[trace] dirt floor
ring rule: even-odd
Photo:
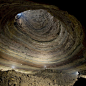
[[[59,71],[53,70],[47,70],[39,71],[38,73],[34,74],[25,74],[17,72],[14,71],[14,70],[11,70],[7,71],[3,71],[5,72],[0,71],[0,86],[73,86],[73,85],[75,82],[77,78],[78,77],[74,74],[70,74]]]

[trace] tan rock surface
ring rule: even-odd
[[[36,74],[31,75],[29,74],[25,74],[17,72],[16,72],[13,70],[10,71],[0,72],[0,86],[73,86],[73,85],[75,82],[77,78],[78,77],[74,74],[70,74],[58,71],[46,70],[44,70]]]

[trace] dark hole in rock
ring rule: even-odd
[[[16,86],[16,84],[13,85]]]
[[[75,83],[74,86],[86,86],[86,79],[81,77],[79,78],[78,79]]]

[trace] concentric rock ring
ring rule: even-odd
[[[1,5],[0,8],[0,10],[3,6],[5,11],[1,10],[1,18],[2,16],[0,23],[0,63],[1,67],[0,69],[5,69],[3,68],[4,66],[6,70],[8,70],[12,68],[16,70],[17,71],[33,71],[48,68],[53,68],[57,69],[64,70],[68,69],[73,68],[79,64],[79,62],[77,62],[77,64],[75,59],[79,60],[80,62],[84,59],[80,57],[77,58],[76,56],[82,49],[83,51],[83,37],[84,37],[81,24],[80,23],[76,18],[64,11],[59,10],[57,7],[44,5],[40,4],[30,3],[28,3],[24,5],[15,3],[12,4],[6,4],[5,6]],[[17,14],[20,13],[20,15]],[[8,8],[7,10],[5,9]]]

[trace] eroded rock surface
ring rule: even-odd
[[[31,75],[29,74],[25,74],[16,72],[13,70],[11,71],[0,72],[0,86],[73,86],[73,85],[75,82],[77,78],[78,77],[74,74],[70,74],[59,71],[53,70],[45,70],[40,72],[36,74]]]
[[[76,80],[77,76],[77,72],[84,71],[86,68],[86,48],[85,43],[86,45],[86,40],[83,38],[85,37],[82,26],[78,20],[73,16],[64,11],[61,10],[57,7],[50,5],[39,4],[23,0],[0,0],[0,71],[1,69],[0,76],[0,85],[3,86],[73,86],[73,84]],[[13,71],[11,70],[15,70],[16,71]],[[10,71],[6,71],[9,70],[10,70]]]
[[[16,1],[9,3],[11,1],[9,1],[5,3],[3,2],[0,6],[0,19],[1,17],[0,24],[0,69],[4,71],[7,70],[11,70],[13,69],[20,72],[27,73],[34,73],[37,71],[46,69],[55,69],[64,70],[68,72],[75,71],[80,71],[80,69],[83,70],[85,65],[85,58],[86,60],[85,53],[85,48],[83,42],[84,38],[84,34],[82,28],[82,26],[78,20],[73,16],[69,14],[65,11],[60,10],[59,8],[51,5],[48,5],[33,3],[26,1],[28,2],[20,3],[24,1],[23,0],[20,2],[16,2]]]

